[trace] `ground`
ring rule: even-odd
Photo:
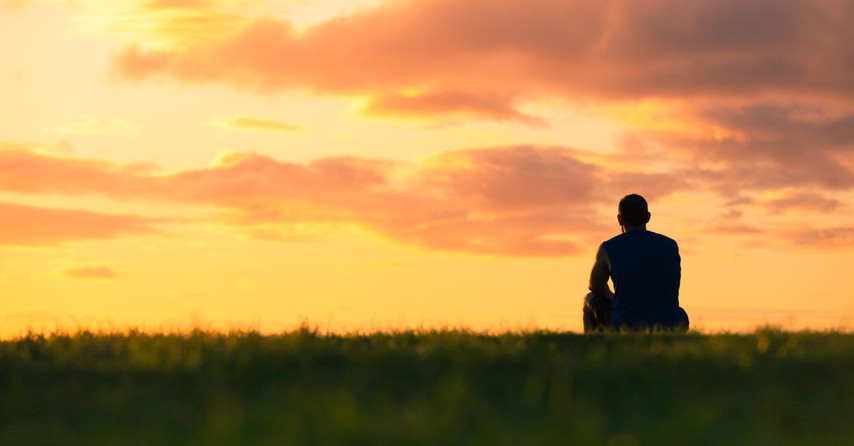
[[[854,445],[854,378],[854,334],[827,332],[789,332],[764,328],[750,334],[580,334],[548,332],[485,334],[454,330],[335,335],[325,335],[306,327],[292,332],[267,336],[252,332],[160,334],[133,332],[30,335],[0,343],[0,444],[7,445],[429,445],[683,445]]]

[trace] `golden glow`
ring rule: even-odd
[[[90,116],[86,116],[77,122],[66,125],[56,128],[56,131],[67,134],[81,134],[92,133],[96,134],[105,133],[122,133],[131,134],[136,132],[135,126],[127,121],[119,119],[112,119],[108,120],[95,118]]]
[[[512,46],[490,52],[476,46],[493,31],[487,28],[444,41],[425,27],[412,40],[388,43],[371,20],[401,18],[396,31],[420,24],[400,2],[218,0],[54,1],[0,7],[0,96],[5,99],[0,127],[0,247],[0,338],[32,328],[180,329],[245,327],[277,332],[305,321],[334,330],[447,326],[497,330],[521,328],[581,329],[580,305],[598,242],[617,233],[616,200],[630,191],[649,195],[653,217],[650,228],[679,240],[683,259],[682,302],[698,328],[741,330],[772,322],[792,328],[852,328],[854,311],[845,281],[854,239],[851,185],[828,174],[788,184],[788,169],[825,160],[774,140],[780,116],[822,129],[844,145],[845,107],[829,104],[832,115],[762,99],[752,121],[718,110],[726,106],[745,114],[751,99],[654,95],[625,99],[617,94],[591,99],[551,81],[551,65]],[[349,38],[360,39],[339,66],[326,59],[344,42],[336,32],[349,26],[363,33]],[[425,49],[425,60],[413,60],[397,43]],[[854,166],[846,151],[822,152],[842,165]],[[799,126],[790,138],[825,141]],[[134,73],[120,70],[120,57],[128,57]],[[292,59],[276,58],[286,46]],[[556,54],[547,44],[538,55]],[[368,14],[386,8],[389,16]]]

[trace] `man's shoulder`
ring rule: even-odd
[[[650,236],[662,241],[663,242],[671,243],[675,245],[678,243],[673,239],[665,235],[658,233],[657,233],[650,231],[646,231]]]
[[[633,237],[641,237],[653,240],[658,243],[678,246],[677,242],[673,239],[665,235],[648,230],[644,230],[639,232],[628,232],[619,234],[607,240],[602,243],[603,246],[615,244],[625,240],[629,240]]]
[[[620,237],[625,234],[620,234],[618,235],[613,237],[602,242],[599,249],[602,250],[609,251],[609,248],[619,243]]]

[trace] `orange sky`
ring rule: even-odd
[[[332,330],[449,326],[488,329],[543,328],[580,331],[580,306],[597,244],[617,233],[616,202],[630,192],[647,196],[653,216],[649,228],[678,240],[683,260],[682,302],[696,327],[709,331],[749,329],[763,323],[814,329],[854,327],[854,305],[848,295],[848,266],[854,263],[854,27],[854,6],[844,1],[652,1],[480,0],[296,1],[242,0],[0,0],[0,336],[14,336],[27,329],[140,327],[149,329],[226,328],[288,329],[304,321]]]

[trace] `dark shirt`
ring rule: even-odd
[[[632,230],[615,237],[603,243],[603,247],[607,253],[610,263],[610,274],[616,290],[612,304],[611,325],[616,328],[643,328],[657,325],[666,326],[687,325],[687,314],[680,308],[678,299],[681,276],[681,260],[676,242],[671,238],[646,230]]]

